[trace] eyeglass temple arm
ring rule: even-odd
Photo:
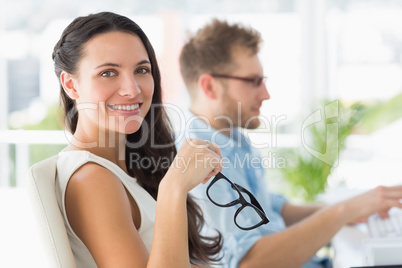
[[[234,185],[241,191],[247,194],[249,197],[251,201],[251,203],[261,210],[265,215],[265,212],[257,200],[253,195],[253,194],[243,187],[235,183],[232,185]]]

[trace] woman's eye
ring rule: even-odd
[[[135,71],[135,73],[140,74],[145,74],[149,72],[149,69],[144,67],[142,68],[140,68]]]
[[[103,77],[111,77],[116,75],[117,74],[113,71],[104,71],[106,72],[102,72],[101,75]]]

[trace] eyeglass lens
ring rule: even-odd
[[[257,76],[253,78],[244,77],[234,76],[222,74],[212,74],[212,76],[220,78],[236,79],[241,80],[246,82],[250,82],[254,87],[259,87],[263,81],[265,84],[266,78],[265,76]]]
[[[226,206],[238,199],[241,197],[237,191],[231,190],[232,189],[231,184],[227,180],[222,178],[215,181],[213,185],[214,186],[209,189],[208,193],[211,199],[216,203],[221,206]],[[233,193],[233,195],[223,194],[222,195],[221,189],[226,189],[232,193]]]
[[[255,208],[251,206],[247,205],[240,209],[235,217],[235,221],[238,226],[240,226],[245,229],[249,229],[260,224],[263,220],[259,214],[257,213]]]
[[[264,78],[265,77],[258,77],[254,78],[253,84],[255,87],[259,87],[261,84]]]
[[[246,230],[250,230],[255,228],[265,223],[269,222],[258,202],[252,195],[252,194],[242,187],[238,185],[234,184],[222,174],[218,174],[213,180],[209,186],[207,190],[207,195],[214,204],[220,206],[224,207],[228,207],[233,206],[237,204],[242,205],[237,210],[234,216],[234,220],[236,225],[241,229]],[[223,191],[228,191],[232,194],[222,194],[222,189],[226,189]],[[244,194],[239,193],[244,190]]]

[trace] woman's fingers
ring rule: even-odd
[[[207,161],[209,165],[208,165],[211,169],[212,167],[211,176],[217,175],[216,174],[222,170],[222,155],[218,145],[214,143],[207,140],[193,139],[191,140],[187,140],[187,142],[191,147],[199,149],[205,149],[207,150],[202,153],[206,154],[204,156],[205,161]]]
[[[220,150],[217,144],[211,142],[206,140],[194,139],[192,140],[188,140],[183,144],[179,150],[175,160],[176,162],[183,163],[181,166],[175,165],[176,171],[180,172],[180,177],[185,174],[186,182],[185,187],[191,189],[200,183],[205,183],[213,176],[222,170],[222,158]]]
[[[208,148],[216,153],[219,157],[220,158],[222,158],[222,155],[218,145],[215,143],[211,142],[210,141],[208,145],[207,149]]]

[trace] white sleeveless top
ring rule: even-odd
[[[87,151],[63,151],[59,153],[59,158],[57,164],[56,189],[56,193],[58,204],[63,215],[64,221],[67,231],[70,243],[75,259],[78,268],[83,267],[88,268],[97,266],[93,258],[88,249],[72,229],[67,218],[65,203],[65,195],[68,182],[74,172],[85,163],[92,162],[96,163],[106,168],[117,176],[134,199],[139,208],[141,219],[141,224],[138,232],[149,252],[150,251],[153,237],[156,208],[156,202],[150,194],[138,184],[136,179],[128,175],[119,167],[111,161],[95,155]]]

